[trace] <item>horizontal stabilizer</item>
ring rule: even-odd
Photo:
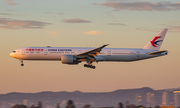
[[[167,55],[168,51],[167,53],[167,50],[163,50],[165,51],[160,51],[148,53],[150,55]]]

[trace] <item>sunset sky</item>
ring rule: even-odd
[[[45,91],[72,91],[79,90],[83,92],[107,92],[119,89],[125,89],[145,87],[150,87],[156,89],[175,88],[180,87],[180,16],[180,0],[0,0],[0,47],[1,51],[0,62],[0,94],[12,92],[20,92],[31,93]],[[46,47],[44,46],[59,47],[98,47],[108,43],[110,48],[141,48],[144,46],[163,28],[169,28],[165,39],[160,50],[168,50],[169,54],[166,56],[141,61],[131,62],[105,62],[93,63],[97,67],[95,70],[83,67],[84,63],[80,63],[79,65],[70,65],[62,64],[61,61],[24,61],[25,67],[20,67],[20,61],[9,56],[10,52],[16,49],[24,47],[35,46]]]

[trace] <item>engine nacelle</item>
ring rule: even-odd
[[[61,62],[64,64],[78,64],[79,63],[74,55],[64,55],[62,56],[61,57]]]

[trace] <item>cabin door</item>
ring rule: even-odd
[[[45,48],[44,53],[44,55],[47,55],[47,50]]]
[[[22,49],[22,55],[25,55],[25,49]]]

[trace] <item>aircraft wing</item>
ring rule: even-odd
[[[102,48],[103,48],[109,45],[110,44],[105,44],[107,45],[104,45],[100,47],[90,50],[86,52],[81,53],[74,56],[83,57],[94,57],[98,55],[102,50]]]

